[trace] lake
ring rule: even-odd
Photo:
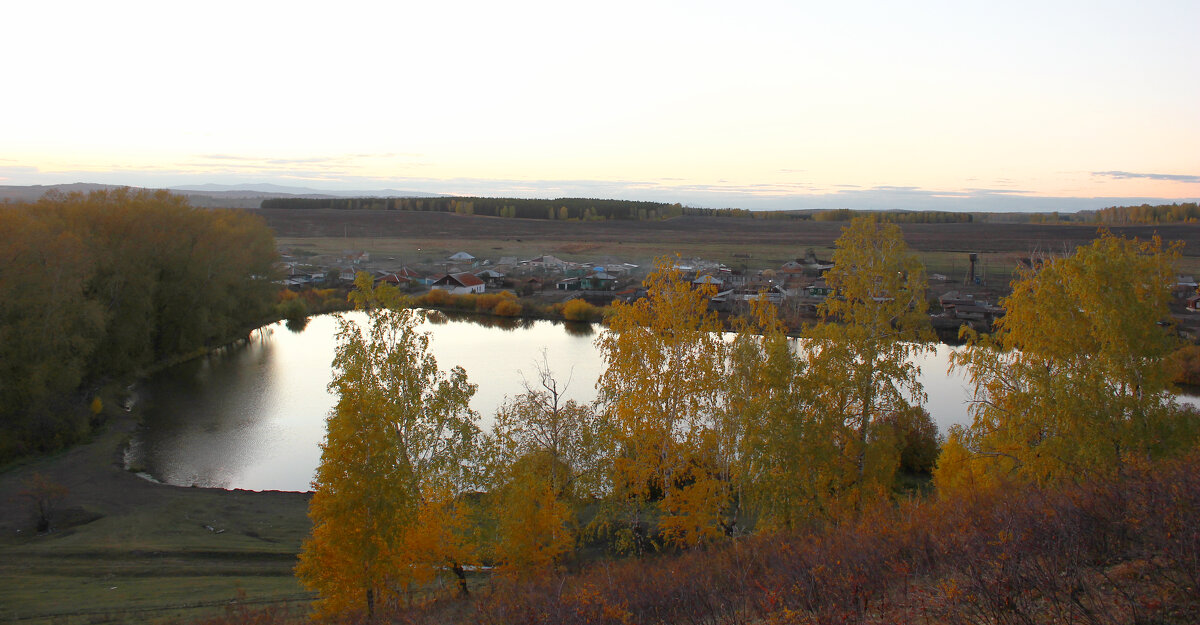
[[[137,392],[144,419],[126,454],[127,464],[163,482],[176,485],[263,490],[306,491],[319,460],[326,418],[336,399],[327,392],[335,346],[336,316],[325,315],[312,318],[304,329],[294,332],[281,322],[257,330],[250,341],[168,369],[139,384]],[[583,402],[591,402],[603,363],[593,343],[601,327],[540,320],[453,319],[437,313],[421,327],[431,334],[431,349],[442,370],[461,365],[478,389],[470,404],[481,416],[481,427],[489,428],[496,409],[507,397],[521,393],[523,375],[534,381],[543,352],[560,382],[571,378],[565,396]],[[938,344],[933,353],[918,359],[928,400],[925,406],[943,432],[954,423],[967,423],[968,388],[961,372],[947,373],[949,355],[957,348]],[[356,312],[346,315],[363,326],[366,316]]]

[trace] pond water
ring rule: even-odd
[[[320,456],[319,445],[325,434],[325,418],[336,400],[325,388],[331,379],[337,321],[333,315],[313,317],[305,328],[294,331],[281,322],[257,330],[250,341],[160,372],[138,386],[144,419],[127,452],[127,463],[163,482],[176,485],[263,490],[307,491]],[[436,314],[422,325],[431,335],[431,349],[443,371],[461,365],[478,389],[470,405],[481,414],[481,427],[489,428],[495,412],[507,396],[521,393],[523,376],[533,380],[543,353],[560,382],[570,378],[566,396],[582,402],[592,401],[603,363],[593,343],[600,327],[529,320],[496,322],[488,319],[451,319]],[[938,344],[933,352],[918,359],[928,400],[925,405],[943,433],[951,424],[967,422],[968,389],[961,373],[947,374],[948,360],[955,347]],[[365,314],[347,312],[348,317],[364,325]]]

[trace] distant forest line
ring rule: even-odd
[[[355,198],[269,198],[261,202],[262,209],[402,210],[511,218],[571,221],[601,221],[605,220],[654,221],[683,216],[698,216],[752,219],[847,222],[857,216],[874,215],[883,221],[894,223],[948,223],[997,222],[1130,224],[1190,223],[1200,222],[1200,206],[1193,202],[1158,205],[1116,206],[1073,213],[982,213],[939,211],[866,211],[849,209],[761,211],[733,208],[701,208],[658,202],[608,199],[568,198],[545,199],[467,197],[404,198],[359,197]]]

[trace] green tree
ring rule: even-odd
[[[972,425],[957,436],[969,461],[1000,477],[1041,482],[1120,473],[1124,466],[1192,447],[1196,440],[1196,416],[1180,410],[1171,396],[1171,370],[1167,364],[1176,342],[1170,329],[1158,322],[1169,318],[1168,305],[1178,247],[1164,248],[1161,242],[1119,238],[1107,233],[1067,258],[1053,259],[1036,271],[1027,271],[1013,284],[1013,293],[1000,302],[1007,312],[991,337],[967,333],[968,347],[954,357],[954,366],[965,368],[974,387]],[[955,466],[945,464],[939,468],[940,482],[954,482]]]
[[[463,489],[478,431],[477,416],[467,405],[475,389],[460,367],[443,374],[429,350],[429,335],[418,331],[419,318],[394,288],[383,286],[373,290],[368,274],[358,275],[356,301],[368,307],[366,332],[350,319],[340,319],[331,390],[337,393],[337,403],[329,417],[309,510],[313,523],[312,535],[305,541],[296,572],[304,584],[319,592],[318,612],[330,615],[363,606],[369,619],[373,617],[375,603],[399,596],[401,590],[426,579],[442,566],[461,571],[458,562],[445,562],[464,553],[455,533],[443,531],[455,516],[454,498]]]

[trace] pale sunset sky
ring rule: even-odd
[[[263,183],[332,190],[399,190],[466,195],[648,199],[711,207],[987,210],[1076,210],[1124,203],[1196,201],[1200,192],[1200,0],[1119,2],[766,2],[563,2],[346,1],[72,2],[44,0],[6,3],[0,48],[6,88],[0,106],[0,186],[89,182],[155,187]]]

